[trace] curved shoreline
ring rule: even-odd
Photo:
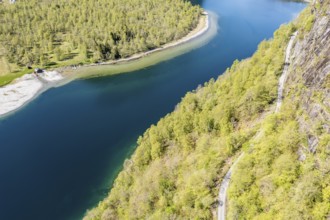
[[[77,68],[73,68],[69,66],[56,68],[52,71],[45,71],[43,76],[39,77],[33,74],[28,74],[16,79],[11,83],[0,88],[0,119],[9,116],[25,106],[34,99],[44,92],[51,88],[62,86],[76,79],[104,74],[91,73],[89,70],[87,74],[81,73],[84,68],[94,70],[93,69],[101,66],[114,67],[125,66],[133,63],[133,61],[138,62],[143,61],[145,57],[151,57],[150,55],[172,48],[179,46],[197,39],[205,34],[210,29],[210,17],[208,13],[204,12],[200,19],[199,23],[195,29],[179,40],[165,44],[159,48],[149,51],[136,54],[130,57],[117,60],[94,64],[89,64],[80,66]],[[148,64],[135,68],[138,69],[152,65],[147,63]],[[47,76],[47,74],[55,74],[56,78]],[[128,71],[123,70],[116,73],[123,73]],[[171,58],[175,57],[177,55],[174,54]]]
[[[141,52],[133,55],[127,58],[124,58],[116,60],[97,63],[93,64],[88,64],[82,66],[88,66],[111,65],[116,64],[123,63],[139,59],[149,55],[153,53],[165,50],[176,46],[190,41],[198,37],[203,34],[208,30],[209,26],[209,16],[207,12],[205,10],[201,16],[196,28],[188,33],[187,35],[175,41],[170,42],[163,45],[158,48],[144,52]]]
[[[117,60],[112,60],[98,63],[86,64],[81,65],[73,67],[71,66],[59,67],[54,69],[64,75],[65,78],[69,77],[73,77],[73,79],[81,78],[86,76],[81,76],[81,74],[77,73],[80,69],[87,68],[105,66],[113,66],[118,65],[129,64],[135,61],[141,60],[141,59],[160,52],[176,47],[194,40],[203,35],[209,30],[210,26],[210,19],[209,12],[204,11],[200,18],[199,22],[196,27],[196,28],[191,31],[183,37],[177,40],[162,45],[158,48],[151,50],[143,52],[138,53],[126,58],[122,58]],[[87,73],[87,77],[98,75],[99,74],[88,74]],[[71,76],[76,73],[79,76]],[[140,69],[139,67],[135,70]],[[150,66],[147,65],[143,67]]]

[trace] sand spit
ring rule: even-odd
[[[0,116],[4,115],[21,107],[34,97],[38,92],[44,88],[45,84],[57,82],[64,78],[58,72],[54,71],[45,71],[37,74],[27,74],[13,81],[12,83],[2,87],[0,87]]]

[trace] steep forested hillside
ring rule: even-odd
[[[183,0],[87,0],[78,1],[68,0],[42,1],[38,0],[21,0],[13,4],[0,4],[0,75],[16,71],[21,71],[23,66],[30,65],[53,66],[60,64],[74,64],[88,62],[94,62],[112,59],[116,59],[158,47],[163,44],[180,38],[196,27],[201,11],[200,7],[192,6],[190,2]]]
[[[137,150],[130,159],[125,162],[124,168],[117,178],[108,197],[95,208],[87,213],[84,219],[214,219],[220,182],[235,157],[242,151],[246,152],[235,172],[230,190],[229,211],[229,219],[325,219],[330,214],[329,179],[329,117],[323,116],[329,113],[329,54],[321,51],[329,51],[329,0],[308,7],[295,22],[281,27],[274,35],[274,39],[262,42],[257,51],[251,58],[240,62],[236,61],[230,69],[216,80],[212,80],[196,90],[186,95],[173,113],[169,114],[149,129],[139,138]],[[306,53],[309,59],[302,58],[300,52],[295,53],[295,60],[300,60],[291,66],[289,86],[285,87],[285,100],[280,113],[273,113],[277,92],[278,79],[284,66],[284,54],[291,34],[297,30],[299,34],[296,39],[303,42],[307,37],[311,40],[303,44],[295,43],[295,51],[307,47],[311,48]],[[314,29],[315,23],[323,23],[326,29]],[[321,38],[308,37],[313,31],[325,37]],[[308,110],[312,100],[317,100],[316,107]],[[316,87],[312,79],[319,79]],[[312,75],[309,70],[314,70]]]
[[[320,1],[306,10],[299,20],[298,37],[293,48],[292,57],[285,89],[284,100],[281,111],[277,114],[268,116],[262,124],[263,135],[256,139],[251,140],[248,144],[248,151],[244,158],[239,162],[232,178],[232,185],[229,191],[229,219],[330,219],[330,213],[330,72],[330,1]]]

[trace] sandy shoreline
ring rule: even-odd
[[[0,117],[4,117],[10,114],[19,109],[25,105],[32,100],[41,93],[49,88],[59,86],[71,81],[70,78],[75,79],[71,75],[68,70],[72,70],[72,67],[61,67],[51,71],[45,71],[37,75],[35,74],[27,74],[21,77],[16,79],[11,83],[0,88]],[[168,43],[164,45],[159,48],[149,51],[133,55],[134,56],[113,61],[105,62],[94,64],[83,65],[82,67],[90,67],[104,65],[112,65],[120,63],[124,63],[137,60],[156,52],[157,52],[171,48],[190,41],[204,34],[209,28],[209,18],[208,13],[205,12],[201,17],[199,23],[195,29],[191,31],[188,35],[176,41]]]
[[[165,44],[158,48],[149,51],[143,52],[138,53],[126,58],[123,58],[116,60],[102,62],[90,64],[86,64],[74,67],[69,66],[56,68],[56,70],[66,75],[65,71],[68,69],[76,69],[82,67],[89,67],[105,65],[111,65],[124,63],[137,60],[154,53],[158,52],[177,46],[181,44],[186,43],[204,34],[209,28],[209,16],[208,12],[205,11],[201,16],[199,23],[196,28],[188,33],[187,35],[180,39],[173,42],[170,42]]]
[[[62,75],[55,71],[45,71],[42,73],[37,74],[39,75],[33,74],[27,74],[15,80],[10,84],[0,87],[0,116],[5,115],[20,108],[25,104],[31,100],[41,91],[47,87],[51,87],[50,85],[59,81],[63,79]]]

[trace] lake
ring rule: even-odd
[[[174,110],[175,106],[186,93],[212,78],[216,78],[236,59],[243,59],[252,55],[260,41],[270,38],[275,30],[282,24],[293,19],[306,5],[295,1],[273,0],[210,0],[198,1],[193,2],[199,4],[218,15],[218,31],[215,37],[205,45],[184,54],[137,71],[111,76],[94,78],[74,81],[64,86],[48,90],[18,112],[0,121],[0,219],[13,220],[20,219],[74,219],[81,218],[87,209],[91,208],[107,195],[113,181],[120,170],[125,159],[134,152],[136,140],[150,125],[155,123],[162,117]]]

